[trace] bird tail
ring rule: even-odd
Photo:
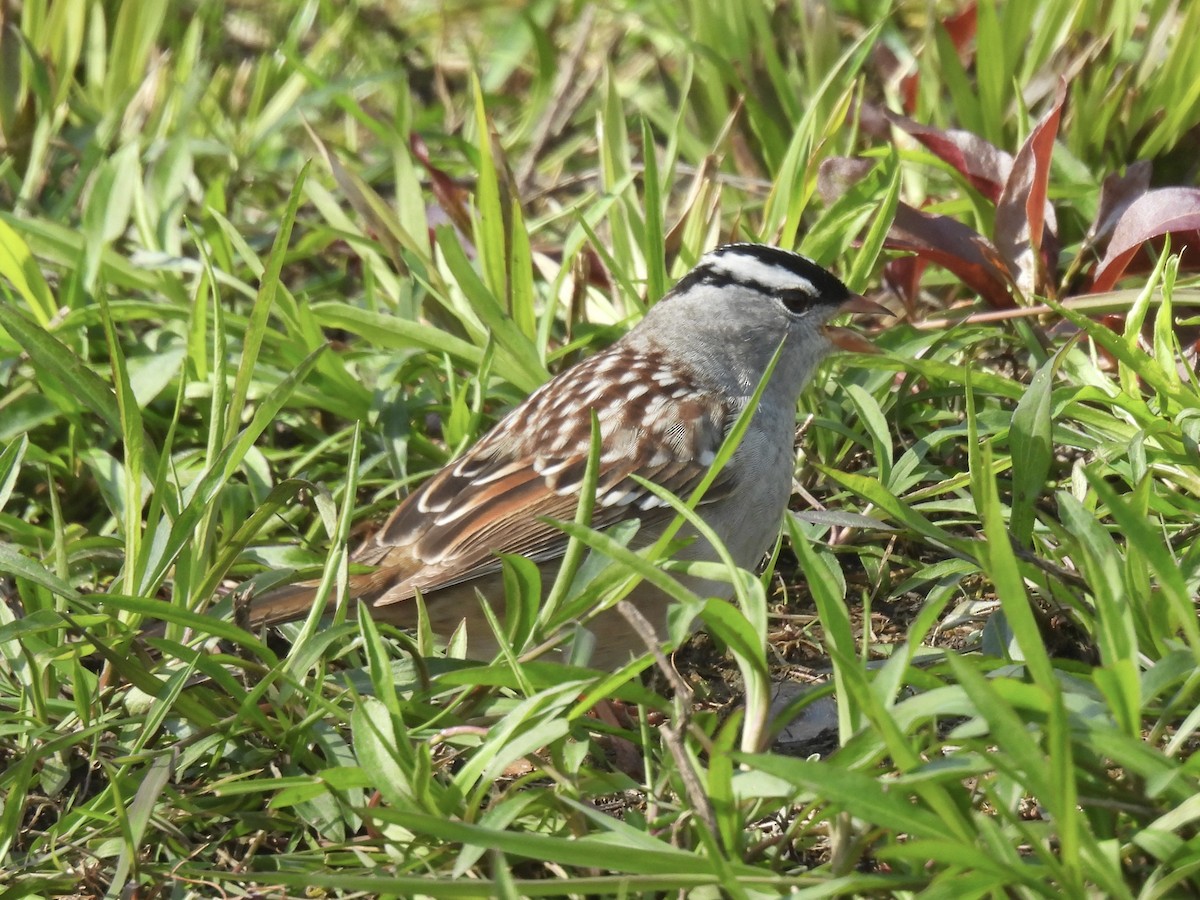
[[[264,628],[300,619],[306,617],[315,600],[319,581],[310,581],[281,586],[251,599],[248,606],[246,624],[247,629],[254,632]],[[168,625],[164,620],[145,622],[140,631],[141,638],[161,638],[165,636]]]
[[[319,581],[306,581],[279,587],[250,599],[248,610],[248,624],[251,631],[305,618],[313,606],[320,583]]]
[[[248,626],[252,631],[305,618],[314,605],[321,582],[317,579],[281,586],[250,598],[248,610]],[[359,603],[373,604],[383,595],[393,589],[396,578],[396,569],[387,567],[381,567],[373,571],[350,576],[347,585],[346,597],[351,602],[348,612],[352,615],[356,613]],[[332,604],[327,611],[332,612]]]
[[[244,613],[235,613],[235,620],[244,623],[248,631],[257,632],[265,628],[303,619],[308,616],[315,602],[321,582],[317,579],[280,586],[250,598]],[[389,589],[391,572],[385,569],[350,577],[346,596],[351,600],[350,613],[355,614],[359,602],[371,603]],[[160,621],[143,626],[142,637],[164,637],[167,625]]]

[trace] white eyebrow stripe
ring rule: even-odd
[[[713,269],[737,281],[759,283],[766,291],[776,291],[802,289],[809,294],[816,295],[816,289],[812,282],[786,267],[768,263],[747,254],[728,253],[716,257],[709,262]]]

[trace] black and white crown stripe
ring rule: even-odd
[[[721,246],[705,254],[694,269],[678,282],[672,293],[679,295],[701,284],[720,288],[737,286],[763,294],[788,297],[793,308],[796,295],[802,295],[813,306],[834,306],[844,302],[851,294],[838,278],[807,257],[778,247],[747,243],[733,243]]]

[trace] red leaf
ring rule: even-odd
[[[1170,234],[1173,249],[1178,252],[1186,245],[1193,253],[1200,249],[1200,188],[1169,187],[1147,192],[1130,203],[1117,222],[1104,257],[1096,268],[1089,292],[1101,292],[1111,289],[1129,266],[1138,250],[1148,241]]]
[[[973,2],[968,4],[958,13],[944,19],[942,24],[945,29],[961,59],[966,60],[970,58],[969,51],[970,45],[975,38],[977,27],[977,4]]]
[[[871,48],[871,59],[882,83],[896,85],[901,99],[901,106],[907,115],[915,110],[919,85],[919,71],[911,62],[914,56],[910,53],[906,53],[906,62],[902,62],[893,50],[884,42],[878,42]]]
[[[923,125],[905,117],[888,112],[889,119],[898,127],[910,134],[938,157],[953,167],[969,180],[971,184],[992,202],[998,201],[1013,165],[1013,159],[1010,154],[996,147],[985,139],[973,133],[961,130],[943,130]]]
[[[985,238],[967,226],[948,217],[923,213],[901,202],[884,246],[889,248],[910,251],[950,271],[995,308],[1015,308],[1012,294],[1013,284],[1002,259],[994,246]]]
[[[1053,276],[1057,261],[1056,224],[1053,208],[1046,202],[1051,156],[1066,96],[1066,81],[1060,79],[1054,102],[1050,110],[1035,127],[1018,153],[997,206],[995,229],[996,243],[1023,294],[1030,296],[1041,288],[1046,289]],[[1050,228],[1051,241],[1042,240],[1047,223]],[[1052,252],[1044,258],[1042,253],[1044,244]]]
[[[916,318],[916,302],[919,292],[920,279],[928,265],[927,261],[915,255],[896,258],[887,262],[882,271],[882,280],[883,286],[901,299],[907,311],[909,320]]]
[[[456,184],[452,178],[432,162],[427,146],[423,138],[414,132],[410,137],[410,147],[414,157],[425,169],[430,178],[431,189],[442,210],[463,236],[474,232],[466,201],[468,193]]]
[[[899,85],[899,90],[903,108],[906,114],[911,114],[916,111],[918,97],[920,85],[920,74],[918,70],[902,78]]]

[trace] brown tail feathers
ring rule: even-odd
[[[253,632],[262,628],[306,618],[313,606],[320,581],[308,581],[283,586],[269,591],[259,596],[251,598],[248,610],[248,626]]]
[[[250,632],[256,632],[264,628],[306,618],[313,605],[320,581],[307,581],[282,586],[268,591],[258,596],[251,597],[246,611],[245,626]],[[152,638],[165,636],[167,622],[157,621],[142,627],[141,636]]]

